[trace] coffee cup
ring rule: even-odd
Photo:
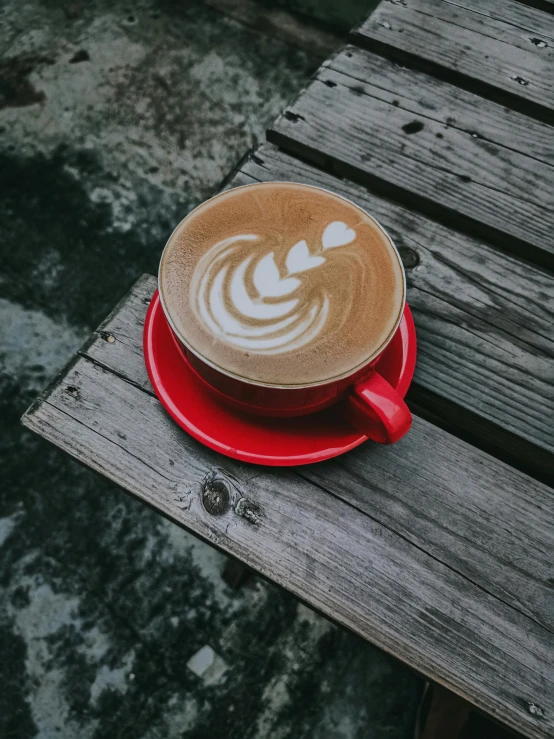
[[[293,183],[276,182],[247,185],[217,195],[196,208],[176,227],[162,254],[159,273],[160,301],[175,342],[191,369],[209,392],[238,411],[268,417],[293,417],[317,412],[334,405],[358,430],[379,442],[391,443],[404,436],[411,424],[411,414],[400,394],[377,372],[376,365],[396,332],[402,318],[405,301],[405,278],[400,257],[390,237],[371,216],[352,202],[321,188]]]

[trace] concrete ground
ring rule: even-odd
[[[173,226],[196,204],[212,193],[235,162],[264,135],[264,129],[305,82],[318,63],[316,58],[279,39],[257,33],[200,2],[161,0],[58,2],[54,0],[4,0],[0,6],[0,434],[0,738],[113,739],[399,739],[408,736],[421,682],[401,664],[307,609],[285,592],[255,577],[235,592],[220,579],[224,557],[20,427],[19,416],[142,272],[154,272],[164,243]],[[309,16],[315,3],[309,0],[304,8]]]

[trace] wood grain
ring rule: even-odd
[[[144,361],[142,341],[144,322],[149,303],[157,287],[157,280],[153,276],[144,274],[134,285],[128,294],[115,308],[92,335],[81,351],[101,365],[121,375],[148,393],[153,394]]]
[[[554,122],[554,18],[548,13],[526,6],[515,0],[494,0],[484,3],[479,0],[403,0],[380,3],[374,12],[353,34],[354,41],[371,49],[432,71],[448,81],[461,85],[492,99],[548,121]]]
[[[24,423],[171,518],[288,589],[318,609],[530,737],[549,737],[554,727],[554,694],[551,669],[553,648],[550,557],[553,541],[551,490],[416,417],[412,432],[393,449],[367,444],[341,459],[292,472],[259,468],[225,459],[192,440],[171,421],[155,398],[140,387],[144,363],[127,339],[119,341],[114,327],[133,326],[144,309],[145,280],[103,327],[105,348],[104,368],[87,356],[80,358],[24,416]],[[218,517],[209,515],[202,505],[202,491],[214,476],[229,486],[230,510]],[[540,707],[542,714],[528,712],[530,703]],[[243,516],[246,502],[255,515]]]
[[[494,241],[500,248],[513,251],[528,259],[554,268],[554,167],[552,141],[554,130],[548,126],[422,73],[399,67],[390,61],[350,45],[320,68],[313,81],[276,121],[268,132],[268,139],[287,150],[301,155],[327,170],[356,180],[454,226],[469,230]]]
[[[422,411],[435,413],[457,433],[469,433],[496,453],[538,475],[554,477],[554,277],[524,262],[502,254],[479,241],[459,233],[375,195],[347,180],[341,180],[292,157],[270,145],[265,145],[243,164],[239,173],[227,183],[229,187],[257,181],[292,180],[323,187],[350,199],[375,216],[392,236],[407,266],[408,300],[413,311],[418,335],[418,357],[415,379],[416,386],[410,396]]]
[[[548,581],[552,574],[552,564],[548,556],[548,542],[554,533],[548,530],[548,521],[552,514],[552,498],[550,493],[530,507],[526,487],[520,489],[518,480],[528,478],[488,457],[486,476],[473,486],[465,487],[451,469],[457,469],[460,441],[429,424],[426,438],[411,457],[401,443],[390,447],[373,446],[370,473],[368,469],[367,445],[331,463],[299,468],[299,474],[342,498],[448,564],[502,599],[508,598],[512,606],[554,631],[554,603],[552,586]],[[122,305],[84,351],[85,355],[152,394],[141,354],[130,345],[140,346],[144,316],[146,312],[145,297],[156,289],[156,280],[143,277]],[[432,472],[421,477],[421,461],[429,448],[433,448]],[[370,499],[367,494],[368,479],[375,485]],[[514,475],[506,493],[507,470]],[[491,556],[501,560],[491,569],[489,560]],[[398,480],[395,475],[398,467],[405,472]],[[521,528],[513,525],[518,520],[526,521]],[[529,552],[529,540],[537,542]],[[113,343],[106,341],[105,336],[116,338]],[[465,445],[465,455],[473,447]],[[546,509],[548,520],[542,518]],[[434,487],[428,484],[434,477]]]

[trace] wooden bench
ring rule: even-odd
[[[294,180],[320,185],[344,195],[376,215],[397,242],[407,271],[410,302],[418,331],[418,362],[409,401],[416,416],[410,434],[391,448],[368,443],[336,460],[290,470],[255,467],[218,456],[182,432],[163,410],[150,387],[142,355],[142,326],[157,281],[143,276],[62,373],[26,413],[22,422],[168,517],[290,591],[316,609],[378,645],[516,731],[541,739],[554,736],[554,575],[551,562],[554,549],[554,275],[554,141],[552,84],[554,76],[551,2],[542,0],[535,9],[511,0],[482,6],[475,0],[395,0],[384,2],[352,36],[352,42],[322,66],[312,81],[268,131],[269,142],[242,161],[223,186],[230,187],[257,181]],[[222,495],[217,511],[210,503],[215,480]],[[517,72],[528,84],[510,78]]]

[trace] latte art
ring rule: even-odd
[[[175,229],[164,251],[160,266],[159,283],[163,309],[179,339],[198,357],[226,374],[258,384],[295,387],[322,383],[351,374],[372,359],[389,339],[400,321],[404,298],[404,277],[399,257],[389,238],[368,214],[343,198],[317,188],[290,183],[258,183],[222,193],[197,208]]]
[[[324,251],[347,245],[355,240],[356,233],[340,221],[334,221],[324,229],[318,254],[311,254],[306,240],[301,239],[286,252],[284,275],[276,264],[274,250],[260,256],[260,236],[255,234],[243,234],[224,239],[212,247],[198,263],[192,278],[190,296],[192,309],[214,335],[235,346],[257,353],[273,354],[296,350],[316,338],[325,325],[330,308],[330,297],[324,289],[314,289],[309,274],[303,279],[297,276],[322,267],[327,261]],[[347,315],[349,305],[333,306]],[[237,263],[237,251],[241,258]]]

